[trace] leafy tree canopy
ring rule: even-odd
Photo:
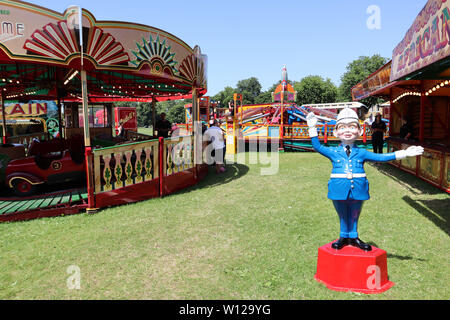
[[[243,98],[243,103],[244,105],[249,104],[255,104],[255,100],[261,93],[261,91],[262,87],[257,78],[253,77],[251,77],[251,78],[239,81],[237,84],[237,88],[236,89],[237,93],[238,93],[242,94]]]
[[[233,88],[229,86],[228,86],[224,88],[224,89],[214,96],[211,98],[215,101],[220,101],[220,105],[219,106],[220,108],[224,108],[228,107],[228,103],[234,99],[234,93],[236,93],[236,89]]]
[[[159,115],[162,113],[166,113],[166,119],[173,123],[186,123],[185,114],[185,105],[193,102],[190,101],[182,100],[177,100],[173,101],[169,101],[159,102],[156,105],[156,110],[157,114],[156,119],[159,119]]]
[[[320,76],[315,75],[311,75],[304,78],[299,82],[294,83],[294,88],[297,92],[297,102],[299,105],[308,104],[329,103],[336,102],[338,91],[337,87],[333,84],[329,78],[325,80]]]
[[[371,57],[367,56],[362,56],[348,64],[346,69],[347,71],[342,75],[341,80],[341,84],[339,88],[339,96],[338,100],[342,102],[348,101],[352,101],[351,89],[360,82],[364,80],[369,76],[380,68],[387,63],[389,59],[382,57],[378,54],[376,54]],[[378,98],[372,97],[363,100],[360,102],[369,107],[373,106],[380,102]]]

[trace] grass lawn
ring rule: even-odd
[[[146,128],[144,127],[139,127],[138,129],[138,133],[150,135],[153,135],[153,128],[151,127]]]
[[[331,165],[327,159],[315,153],[280,153],[279,173],[270,177],[261,175],[262,164],[237,163],[229,166],[225,174],[218,176],[210,170],[210,175],[198,185],[171,196],[103,210],[91,217],[86,214],[16,223],[0,224],[0,299],[296,299],[449,299],[450,199],[449,195],[408,174],[387,165],[366,165],[372,199],[365,203],[359,225],[361,239],[387,251],[389,276],[396,286],[382,294],[369,295],[331,291],[314,280],[318,247],[335,240],[339,232],[338,219],[331,201],[326,198],[328,181]],[[69,276],[66,269],[73,264],[79,267],[81,279],[81,290],[69,290],[66,283]]]

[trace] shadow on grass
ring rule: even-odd
[[[403,261],[412,260],[423,261],[427,261],[427,260],[420,258],[408,256],[404,256],[390,253],[387,253],[387,258],[393,259],[397,259]],[[368,244],[374,247],[380,248],[379,247],[375,242],[369,241]]]
[[[450,222],[449,218],[450,204],[450,199],[421,200],[414,200],[408,196],[404,196],[402,199],[414,209],[432,222],[438,227],[442,230],[448,235],[450,235]]]
[[[245,165],[237,163],[226,165],[227,171],[220,174],[216,174],[214,166],[209,166],[207,176],[197,184],[188,188],[179,191],[173,194],[181,194],[190,192],[194,190],[206,188],[212,188],[226,184],[234,181],[246,175],[249,171],[249,167]]]
[[[425,194],[432,195],[444,193],[442,190],[422,180],[410,173],[403,171],[398,168],[386,163],[370,163],[370,165],[376,169],[381,173],[389,177],[405,187],[411,192],[415,194],[420,194],[416,191],[419,190],[421,194]]]
[[[393,254],[387,253],[387,257],[391,259],[396,259],[404,261],[405,260],[414,260],[423,261],[427,261],[426,259],[416,258],[417,257],[404,256]]]

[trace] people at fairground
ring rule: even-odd
[[[334,134],[342,143],[336,147],[325,147],[319,142],[317,129],[316,127],[318,120],[314,113],[308,114],[307,119],[308,126],[313,148],[322,155],[326,157],[331,161],[333,166],[328,187],[328,198],[332,200],[340,221],[340,230],[339,239],[331,245],[333,249],[339,250],[348,245],[354,246],[366,251],[371,251],[373,247],[360,240],[358,232],[358,222],[364,201],[369,200],[369,185],[364,168],[365,162],[385,162],[418,156],[422,154],[424,150],[421,146],[411,146],[408,149],[386,154],[377,154],[358,147],[355,143],[358,138],[363,134],[363,130],[360,126],[358,117],[355,111],[349,108],[345,108],[339,113]]]
[[[414,138],[412,137],[413,131],[412,126],[411,126],[406,118],[402,118],[402,125],[400,129],[399,136],[401,138],[405,140],[411,140]]]
[[[380,113],[378,113],[375,118],[375,120],[372,124],[371,128],[372,132],[372,141],[373,149],[374,153],[383,153],[384,143],[384,136],[387,130],[387,128],[386,124],[382,121],[382,117]]]
[[[228,116],[233,117],[234,117],[235,113],[234,112],[235,110],[234,109],[235,107],[234,102],[233,100],[229,102],[228,113],[229,111]]]
[[[216,173],[218,174],[222,173],[226,171],[225,167],[225,163],[226,145],[224,139],[224,135],[220,125],[217,120],[210,120],[210,128],[205,131],[204,136],[204,146],[207,150],[207,155],[211,154],[211,159],[208,161],[214,162],[215,164]],[[208,147],[208,141],[211,144]]]
[[[157,137],[160,138],[158,137],[168,138],[172,130],[172,126],[171,122],[166,119],[166,115],[165,113],[161,113],[160,115],[160,119],[157,121],[156,122],[155,127],[155,131],[157,131]]]
[[[180,128],[175,124],[173,124],[171,128],[171,138],[175,138],[180,136],[181,132]]]
[[[118,132],[117,136],[123,139],[125,138],[125,130],[123,124],[122,120],[121,122],[120,120],[118,128]]]

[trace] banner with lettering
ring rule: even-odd
[[[13,103],[14,104],[5,105],[5,111],[6,119],[21,117],[42,117],[47,115],[47,103],[29,103],[25,104]],[[0,107],[0,115],[2,115],[2,111]]]
[[[450,53],[450,0],[429,0],[416,19],[404,38],[393,51],[392,66],[390,81],[395,81],[436,62],[449,57]]]
[[[358,84],[352,88],[352,95],[353,101],[358,101],[365,98],[369,97],[372,93],[381,89],[387,86],[390,82],[391,66],[391,61],[366,79]]]

